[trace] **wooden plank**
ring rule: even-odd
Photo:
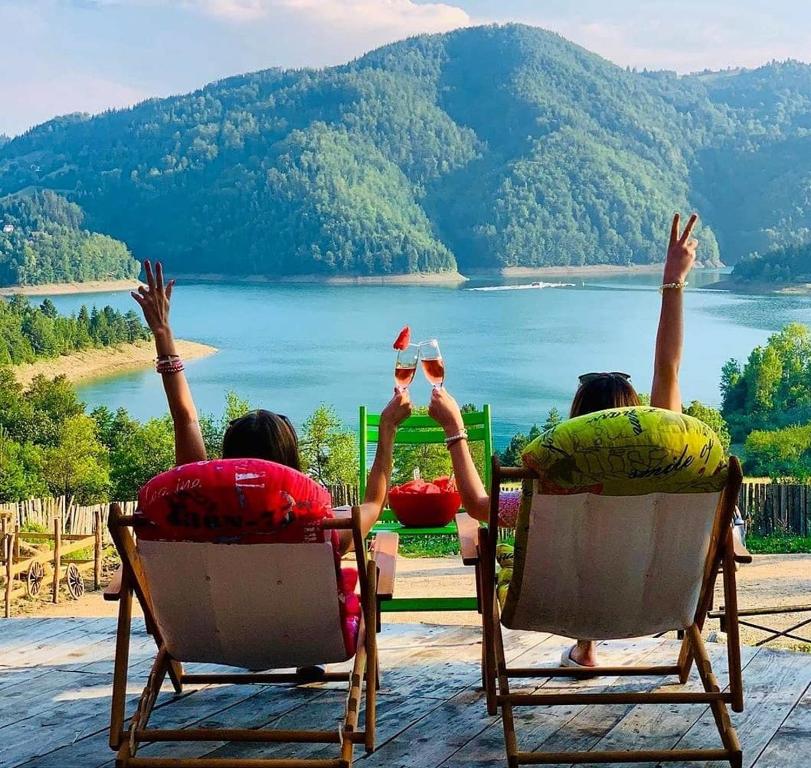
[[[811,686],[805,691],[754,763],[754,768],[793,768],[807,765],[809,758],[809,744],[811,744]]]
[[[596,743],[589,749],[604,750],[668,750],[674,747],[707,710],[706,705],[640,705],[629,708],[625,715]],[[710,643],[707,647],[719,685],[725,690],[729,681],[726,646]],[[704,689],[694,670],[688,683],[678,690],[699,691]],[[744,667],[758,654],[758,649],[748,646],[742,646],[742,663]],[[653,687],[654,692],[673,691],[673,683]],[[721,746],[720,737],[716,735],[715,747]],[[687,743],[680,746],[688,748],[693,745]]]
[[[743,768],[750,768],[805,692],[811,682],[811,665],[807,654],[762,648],[747,666],[744,682],[745,712],[734,715],[734,722],[744,749]],[[717,745],[717,731],[711,714],[705,713],[685,735],[678,745],[702,748]],[[704,768],[699,763],[688,763],[689,768]]]

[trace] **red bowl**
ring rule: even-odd
[[[407,527],[443,527],[453,520],[461,505],[461,496],[455,492],[427,494],[419,493],[400,493],[394,492],[389,494],[389,503],[392,510],[401,524]]]

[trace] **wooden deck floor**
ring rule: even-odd
[[[0,765],[4,768],[92,768],[112,765],[112,753],[106,743],[115,625],[114,619],[30,619],[0,620]],[[487,716],[479,683],[480,633],[472,627],[399,624],[386,627],[381,637],[383,684],[378,706],[378,750],[366,757],[361,749],[356,763],[363,768],[493,768],[506,765],[500,720]],[[565,707],[517,711],[521,749],[608,749],[717,746],[717,736],[707,707],[623,706]],[[746,647],[744,651],[746,712],[733,716],[744,750],[744,765],[759,768],[806,768],[811,762],[811,655]],[[279,686],[224,686],[190,689],[177,698],[169,692],[162,694],[151,722],[157,726],[180,728],[203,724],[213,727],[329,727],[336,725],[344,695],[335,685],[291,688]],[[673,659],[678,647],[674,640],[642,640],[605,643],[601,650],[604,663],[654,663]],[[556,662],[565,641],[552,636],[528,633],[507,633],[507,659],[528,664]],[[289,754],[290,745],[243,746],[211,742],[206,745],[152,745],[140,750],[139,755],[175,754],[220,756]],[[132,641],[131,704],[136,700],[155,649],[141,627]],[[546,690],[553,687],[625,688],[628,684],[607,677],[585,681],[539,680]],[[721,684],[726,678],[725,648],[710,644]],[[320,756],[326,748],[318,745],[291,747],[298,756]],[[636,681],[651,690],[664,684],[663,679]],[[695,672],[689,686],[697,686]]]

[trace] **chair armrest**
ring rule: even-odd
[[[103,592],[103,597],[105,601],[116,601],[120,600],[122,593],[123,569],[123,564],[116,571],[111,580]]]
[[[378,598],[385,599],[391,599],[393,595],[396,572],[396,564],[399,545],[399,535],[395,532],[381,532],[376,534],[373,544],[372,558],[378,568],[377,591]]]
[[[734,529],[733,531],[732,539],[733,545],[733,556],[736,563],[747,564],[752,563],[753,559],[752,555],[746,547],[740,537]]]
[[[478,547],[480,523],[466,513],[461,512],[456,515],[456,519],[458,535],[462,560],[465,565],[477,565],[479,561],[479,552]]]

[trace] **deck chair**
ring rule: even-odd
[[[462,551],[476,550],[481,563],[484,679],[489,714],[502,713],[508,765],[549,764],[725,760],[736,768],[742,766],[741,746],[726,709],[742,712],[743,698],[735,584],[734,551],[730,524],[741,481],[741,466],[733,456],[719,478],[722,488],[712,491],[613,496],[584,493],[553,495],[544,492],[543,478],[532,468],[502,468],[494,455],[492,463],[491,507],[489,528],[479,530],[476,546],[469,538]],[[711,707],[723,748],[634,751],[528,752],[518,750],[513,708],[540,705],[619,704],[705,704]],[[501,625],[514,629],[547,632],[567,637],[603,640],[645,636],[678,629],[685,632],[678,659],[673,665],[647,666],[515,668],[506,665]],[[672,675],[685,684],[694,660],[704,689],[700,692],[512,693],[510,678],[585,677],[593,675],[630,676]],[[510,582],[496,589],[496,565],[498,498],[502,482],[523,481],[522,507],[516,532],[515,563]],[[721,690],[702,638],[702,628],[712,601],[715,581],[722,565],[728,635],[729,690]]]
[[[431,597],[393,598],[382,601],[380,609],[384,612],[419,612],[478,611],[480,601],[477,596],[439,596]],[[457,537],[462,529],[469,531],[478,527],[478,523],[462,511],[445,527],[407,527],[400,524],[392,510],[384,509],[378,522],[373,529],[373,534],[384,532],[395,532],[401,537],[448,535]],[[395,438],[395,445],[421,445],[444,444],[445,433],[433,418],[427,415],[417,414],[408,418],[399,425]],[[359,408],[359,491],[361,500],[365,492],[368,467],[369,446],[377,443],[380,415],[369,413],[365,405]],[[493,453],[493,442],[490,405],[485,404],[480,411],[462,413],[462,418],[468,434],[468,442],[472,444],[478,443],[482,445],[485,458]],[[490,464],[486,460],[484,468],[485,482],[489,483]],[[478,594],[478,575],[477,571],[477,590]]]
[[[376,693],[379,683],[376,633],[379,629],[378,599],[390,592],[397,535],[376,538],[375,557],[368,557],[360,526],[360,508],[353,508],[351,519],[324,519],[309,528],[302,541],[290,540],[289,528],[280,541],[256,534],[256,528],[207,541],[193,535],[191,540],[146,540],[142,515],[125,516],[117,503],[110,506],[109,530],[123,563],[104,597],[119,601],[109,746],[117,751],[116,766],[192,766],[198,759],[138,757],[138,746],[146,742],[294,742],[336,743],[336,757],[327,759],[201,758],[200,765],[239,768],[259,766],[318,766],[344,768],[351,766],[355,744],[363,744],[369,753],[375,745]],[[353,536],[361,602],[352,672],[328,672],[323,680],[348,682],[348,694],[342,724],[334,730],[211,729],[203,727],[180,730],[149,728],[149,719],[166,675],[178,694],[186,684],[300,683],[295,673],[247,671],[276,670],[319,663],[342,662],[350,658],[339,603],[341,573],[337,568],[333,531],[350,530]],[[129,724],[124,722],[133,593],[143,609],[147,630],[155,640],[157,652],[148,680]],[[183,662],[204,662],[239,667],[246,671],[215,674],[187,674]],[[365,704],[365,723],[360,727],[361,704]],[[206,519],[203,524],[216,527],[219,523]]]

